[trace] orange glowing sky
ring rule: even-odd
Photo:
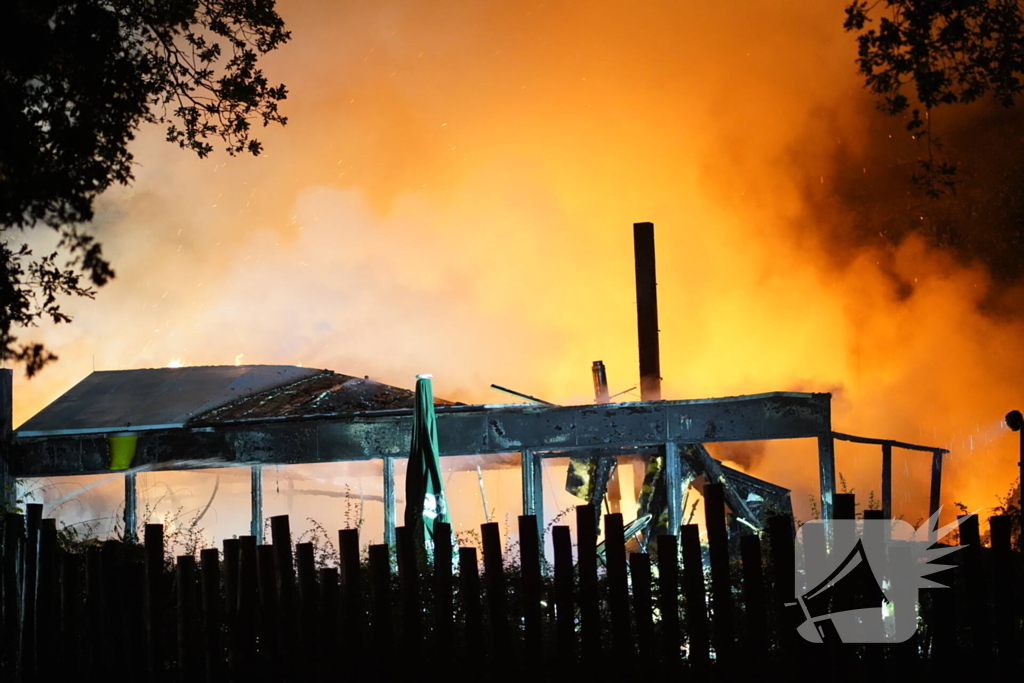
[[[994,505],[1016,476],[1015,440],[998,423],[1005,411],[1023,404],[1018,322],[985,318],[976,307],[990,285],[984,271],[964,267],[912,237],[893,251],[855,249],[837,267],[826,232],[851,220],[838,205],[827,227],[808,208],[806,178],[814,178],[827,193],[838,147],[855,156],[875,141],[868,130],[873,111],[855,72],[856,41],[842,30],[844,2],[795,0],[692,3],[379,2],[283,2],[279,9],[294,38],[264,62],[269,79],[288,84],[287,127],[262,130],[266,153],[257,159],[218,155],[200,161],[164,142],[160,129],[143,130],[134,149],[138,165],[134,187],[108,192],[98,206],[97,230],[119,276],[92,302],[71,302],[75,323],[23,335],[49,343],[62,358],[32,382],[15,377],[15,424],[20,423],[93,370],[187,364],[277,363],[329,368],[408,387],[417,372],[433,372],[436,395],[469,402],[502,402],[491,382],[563,403],[592,401],[590,363],[604,360],[614,394],[638,383],[631,223],[656,223],[664,397],[694,398],[778,390],[831,391],[836,430],[950,447],[944,504],[962,500],[972,509]],[[776,444],[754,463],[754,472],[792,488],[800,517],[817,472],[806,444]],[[859,494],[878,489],[877,454],[866,446],[839,450],[838,468]],[[926,481],[927,457],[897,455],[897,484]],[[911,522],[923,514],[928,490],[917,486],[896,494]],[[915,287],[904,299],[892,284],[893,271]]]

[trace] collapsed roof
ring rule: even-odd
[[[223,423],[248,420],[325,416],[413,408],[414,392],[374,381],[329,371],[291,366],[247,365],[119,370],[93,372],[21,426],[16,433],[19,437],[81,434],[175,428],[201,423]],[[449,401],[435,399],[436,405],[453,405]]]

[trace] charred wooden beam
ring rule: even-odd
[[[930,518],[938,512],[940,506],[942,469],[944,451],[940,450],[936,450],[933,454],[932,464],[930,494],[929,514]],[[933,531],[929,528],[929,532]]]
[[[774,393],[733,398],[561,407],[523,406],[437,408],[441,456],[558,450],[657,447],[669,442],[688,443],[820,437],[831,436],[829,394]],[[412,411],[402,411],[398,414],[220,423],[140,432],[134,467],[180,469],[237,465],[313,463],[406,456],[411,436]],[[8,465],[12,477],[56,476],[108,472],[109,462],[107,435],[100,433],[12,439]]]

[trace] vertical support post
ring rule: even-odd
[[[664,445],[665,465],[665,473],[667,490],[668,514],[668,532],[672,535],[676,535],[682,522],[682,478],[680,454],[678,446],[675,442],[668,442]]]
[[[126,542],[134,543],[138,541],[137,532],[137,484],[135,472],[128,472],[125,476],[125,496],[124,519],[125,530],[124,537]]]
[[[396,503],[394,479],[394,459],[390,457],[384,457],[383,462],[384,524],[384,543],[390,547],[395,545],[396,541],[395,523],[396,517]]]
[[[831,432],[818,437],[821,507],[822,520],[833,520],[833,499],[836,489],[834,444]]]
[[[523,510],[522,514],[536,516],[537,520],[538,531],[543,530],[544,518],[543,509],[542,468],[541,456],[530,449],[521,451],[521,463]]]
[[[256,545],[263,545],[263,494],[262,465],[253,465],[251,468],[251,512],[250,535],[254,537]]]
[[[641,401],[661,401],[660,353],[659,344],[654,232],[654,224],[649,222],[633,224],[637,309]]]
[[[929,518],[939,510],[941,493],[941,480],[943,455],[944,451],[940,450],[933,451],[929,511]],[[935,529],[929,528],[929,539],[931,539]]]
[[[881,495],[882,512],[885,519],[892,519],[892,444],[882,444],[882,472]]]
[[[0,509],[13,510],[15,500],[14,481],[9,477],[7,463],[13,428],[13,369],[0,369]]]

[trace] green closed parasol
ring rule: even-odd
[[[415,530],[414,534],[418,544],[422,541],[424,547],[429,550],[433,549],[434,521],[449,522],[448,509],[444,495],[440,467],[437,426],[432,394],[431,375],[417,375],[412,439],[406,477],[406,496],[405,525]]]

